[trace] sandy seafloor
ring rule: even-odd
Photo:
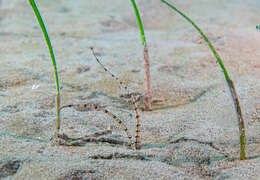
[[[82,112],[72,108],[67,108],[62,111],[62,125],[60,133],[64,133],[71,138],[78,138],[109,130],[111,132],[95,139],[98,143],[85,142],[74,146],[55,145],[52,140],[55,132],[56,121],[55,104],[55,82],[48,50],[36,19],[28,2],[19,0],[0,0],[0,179],[111,179],[115,180],[158,179],[259,179],[260,168],[260,32],[255,28],[260,22],[260,0],[205,0],[173,1],[175,5],[189,16],[201,27],[217,49],[236,87],[244,117],[246,126],[246,150],[249,160],[239,161],[239,132],[235,111],[230,93],[223,75],[207,45],[193,27],[181,17],[158,0],[138,0],[137,3],[143,19],[150,56],[152,90],[153,100],[153,112],[144,112],[140,110],[142,124],[141,141],[141,150],[137,151],[131,150],[119,143],[127,142],[126,136],[115,121],[104,113],[95,111]],[[97,102],[119,116],[129,129],[131,134],[135,136],[135,121],[133,107],[121,96],[128,93],[119,88],[118,83],[97,64],[89,49],[92,45],[104,65],[109,69],[134,92],[144,94],[144,75],[142,46],[138,27],[130,0],[65,0],[37,0],[39,8],[44,18],[55,52],[62,89],[62,105]],[[111,141],[111,143],[99,142],[103,140]],[[142,100],[138,105],[142,108]]]

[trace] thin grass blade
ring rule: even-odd
[[[229,76],[227,71],[219,55],[212,44],[206,36],[198,26],[188,17],[174,6],[166,1],[165,0],[161,0],[161,2],[165,4],[169,7],[175,11],[188,21],[188,22],[192,24],[192,25],[201,35],[205,41],[208,45],[215,57],[221,68],[223,72],[229,88],[231,93],[234,104],[236,108],[237,115],[239,123],[240,137],[240,158],[241,160],[245,160],[246,159],[245,144],[245,132],[244,121],[238,97],[236,93],[235,87],[232,81]]]
[[[49,36],[46,28],[40,13],[34,0],[29,0],[30,4],[31,5],[34,12],[38,21],[42,31],[44,35],[45,40],[48,47],[52,62],[54,72],[55,76],[56,85],[57,93],[56,106],[57,114],[57,118],[56,135],[54,136],[58,137],[58,132],[60,128],[60,113],[59,109],[60,105],[60,90],[59,79],[58,75],[56,62],[54,53]]]
[[[145,107],[146,111],[150,111],[152,110],[151,105],[151,93],[150,72],[150,68],[149,61],[148,50],[145,35],[143,26],[142,22],[137,6],[135,2],[135,0],[131,0],[135,13],[139,27],[140,32],[143,46],[144,59],[145,75],[146,73],[145,80],[146,90],[146,94],[145,101],[146,99]]]

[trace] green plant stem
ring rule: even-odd
[[[170,4],[166,1],[164,0],[160,0],[175,11],[188,21],[188,22],[192,24],[195,29],[199,32],[205,41],[208,45],[215,57],[221,68],[222,69],[229,88],[232,95],[233,101],[235,105],[238,119],[239,123],[240,137],[240,158],[241,160],[245,160],[246,159],[245,144],[245,131],[244,122],[240,105],[238,97],[236,93],[235,87],[227,72],[227,71],[219,55],[216,51],[212,44],[206,36],[198,26],[188,17],[179,10],[174,6]]]
[[[42,31],[44,35],[44,37],[46,41],[52,61],[53,68],[54,70],[56,85],[57,93],[57,97],[56,101],[57,105],[56,107],[57,113],[57,118],[56,135],[56,139],[58,136],[58,132],[60,128],[60,113],[59,109],[60,105],[60,88],[58,75],[56,62],[54,53],[48,33],[41,16],[36,4],[34,0],[29,0],[29,1],[36,16]]]
[[[145,35],[143,26],[142,22],[137,6],[135,2],[135,0],[131,0],[135,13],[139,27],[140,32],[141,36],[142,44],[143,44],[144,62],[145,71],[146,77],[145,81],[146,87],[146,94],[145,101],[146,99],[145,107],[146,111],[150,111],[152,110],[151,105],[151,93],[150,76],[150,69],[149,58],[147,45]]]
[[[135,2],[135,0],[131,0],[135,13],[139,27],[140,32],[141,36],[142,43],[145,48],[146,46],[146,40],[143,26],[142,22],[137,6]]]

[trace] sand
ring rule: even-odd
[[[182,18],[158,0],[143,0],[137,2],[143,20],[150,55],[153,112],[142,112],[143,101],[138,102],[142,125],[140,151],[132,150],[127,147],[128,140],[124,132],[113,118],[99,111],[82,111],[78,109],[66,108],[62,110],[62,123],[60,134],[65,134],[70,138],[69,142],[59,139],[60,145],[54,139],[56,123],[55,102],[56,91],[54,76],[48,51],[36,19],[28,2],[17,0],[8,1],[0,0],[0,145],[0,179],[114,179],[230,179],[257,179],[260,172],[260,149],[259,145],[260,133],[260,63],[259,59],[260,33],[255,27],[259,24],[259,0],[247,2],[240,0],[221,0],[173,1],[175,5],[193,19],[204,31],[219,53],[236,87],[245,121],[246,129],[246,151],[248,160],[239,161],[239,132],[234,105],[222,72],[207,45],[193,27]],[[62,104],[98,103],[117,115],[128,128],[131,134],[135,136],[136,121],[133,107],[128,103],[129,99],[122,97],[128,93],[119,87],[119,83],[103,70],[91,53],[89,46],[93,47],[103,64],[131,89],[133,93],[144,95],[144,75],[142,46],[138,27],[130,1],[109,0],[103,1],[79,0],[56,1],[36,1],[44,19],[54,48],[62,89]],[[97,138],[94,133],[102,133]]]

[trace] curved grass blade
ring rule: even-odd
[[[39,11],[36,4],[34,0],[29,0],[30,4],[31,5],[34,12],[36,16],[42,31],[44,35],[44,37],[46,41],[52,61],[52,63],[54,71],[56,84],[57,94],[56,105],[57,117],[56,132],[55,136],[56,138],[58,137],[58,133],[60,128],[60,113],[59,109],[60,105],[60,88],[58,75],[56,62],[54,53],[48,33],[46,28]]]
[[[169,7],[175,11],[188,21],[188,22],[192,24],[192,25],[201,35],[205,41],[208,45],[218,62],[221,68],[222,69],[229,88],[232,95],[232,97],[234,104],[236,108],[237,115],[239,123],[240,137],[240,158],[241,160],[245,160],[246,159],[245,144],[245,131],[244,120],[242,114],[241,108],[240,106],[238,97],[233,82],[230,78],[224,65],[219,55],[212,44],[206,36],[198,26],[188,17],[174,6],[170,4],[166,1],[165,0],[161,0],[161,2],[165,4]]]
[[[151,105],[151,93],[150,76],[150,68],[149,61],[148,50],[145,35],[143,26],[142,22],[138,9],[136,5],[135,0],[131,0],[135,13],[139,27],[140,32],[143,46],[144,59],[145,73],[146,75],[145,80],[146,88],[146,92],[145,101],[146,99],[145,107],[146,111],[150,111],[152,110]]]

